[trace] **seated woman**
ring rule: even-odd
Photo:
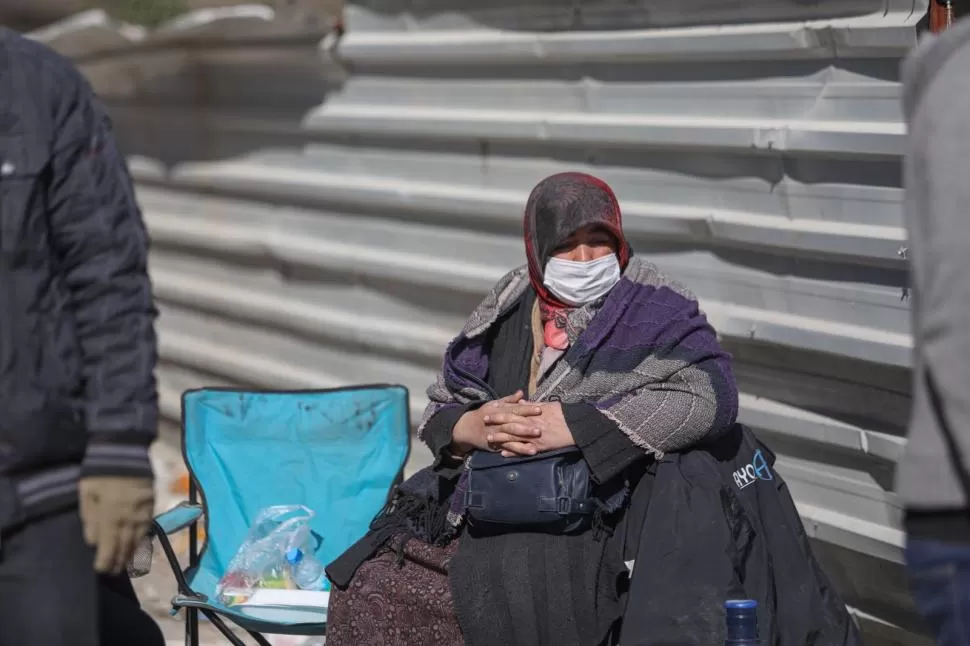
[[[529,197],[524,217],[527,266],[509,272],[479,306],[445,353],[443,370],[428,392],[430,402],[418,431],[437,458],[434,465],[403,483],[368,535],[327,569],[336,586],[331,599],[328,646],[497,644],[595,646],[606,642],[623,612],[623,592],[628,580],[620,529],[634,488],[652,459],[720,435],[733,425],[737,412],[737,392],[729,360],[693,296],[633,253],[623,234],[619,205],[611,189],[597,177],[565,172],[542,180]],[[537,531],[527,526],[485,531],[469,520],[467,456],[493,451],[507,457],[534,456],[569,447],[578,448],[596,493],[594,520],[576,531]]]

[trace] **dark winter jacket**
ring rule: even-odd
[[[156,357],[152,295],[146,271],[147,237],[123,158],[115,147],[108,118],[80,73],[66,60],[47,47],[0,28],[0,530],[31,516],[76,504],[76,483],[81,474],[151,475],[147,450],[156,433],[157,401],[153,373]]]
[[[740,424],[730,434],[712,444],[680,454],[670,454],[651,467],[649,475],[641,481],[631,505],[632,518],[628,518],[626,557],[635,562],[622,626],[620,646],[714,645],[724,643],[724,600],[753,598],[759,602],[759,625],[762,643],[774,646],[824,646],[861,645],[859,634],[844,604],[814,558],[805,532],[787,486],[774,469],[774,455]]]

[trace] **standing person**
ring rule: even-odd
[[[897,488],[906,506],[907,564],[916,603],[942,645],[970,644],[970,501],[970,270],[970,184],[967,180],[967,160],[970,156],[970,118],[964,108],[970,103],[970,22],[964,21],[921,44],[904,65],[904,110],[909,130],[909,144],[905,162],[906,214],[911,257],[913,329],[915,343],[913,401],[907,448],[899,465]]]
[[[95,646],[99,643],[99,572],[110,585],[120,576],[138,540],[143,536],[153,513],[153,477],[147,451],[156,434],[157,398],[153,372],[156,360],[153,301],[146,267],[148,240],[124,161],[115,146],[108,118],[78,70],[47,47],[0,28],[0,438],[0,645]]]

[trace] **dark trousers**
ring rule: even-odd
[[[936,638],[938,646],[970,646],[970,545],[952,544],[927,540],[910,540],[906,549],[907,570],[914,599],[918,609]]]
[[[127,576],[99,577],[94,573],[92,549],[84,543],[80,519],[75,510],[32,521],[0,536],[0,646],[105,646],[138,645],[153,646],[165,644],[161,632],[149,616],[142,612]]]
[[[128,575],[123,574],[113,577],[99,576],[99,630],[101,646],[165,646],[165,639],[160,629],[151,616],[142,611]]]

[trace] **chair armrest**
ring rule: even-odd
[[[185,596],[205,600],[205,596],[193,591],[185,577],[177,556],[168,537],[171,534],[185,529],[191,526],[200,519],[204,512],[201,505],[182,502],[171,509],[156,516],[153,520],[150,531],[150,535],[157,539],[164,552],[175,577],[179,592]]]
[[[173,508],[158,515],[153,520],[153,533],[156,535],[169,535],[187,528],[191,525],[199,520],[203,514],[203,509],[201,505],[193,504],[186,502],[181,502]]]

